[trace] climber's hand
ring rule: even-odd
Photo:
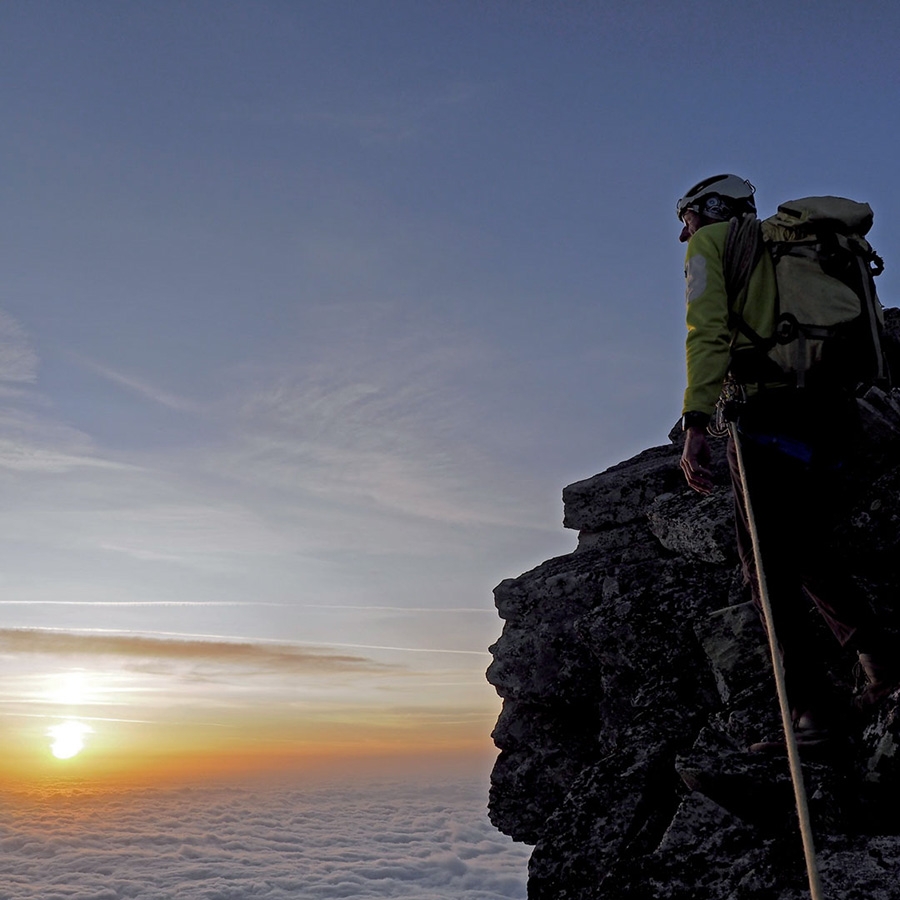
[[[705,429],[697,426],[692,426],[686,429],[683,451],[680,466],[690,487],[701,494],[708,494],[712,492],[713,484],[711,473],[709,467],[711,457]]]

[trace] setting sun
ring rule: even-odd
[[[68,759],[74,757],[84,748],[85,736],[94,730],[87,725],[76,721],[69,721],[53,726],[47,729],[47,735],[52,739],[51,752],[57,759]]]

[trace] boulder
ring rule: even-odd
[[[493,736],[500,753],[493,770],[489,806],[491,819],[502,832],[534,846],[529,873],[529,900],[621,900],[627,898],[800,900],[808,891],[786,759],[747,754],[748,743],[781,730],[764,631],[742,585],[732,540],[732,499],[726,488],[702,498],[685,488],[679,466],[680,447],[677,439],[564,489],[565,525],[579,531],[578,549],[497,586],[496,605],[504,624],[486,676],[504,702]],[[843,755],[803,765],[826,897],[896,897],[900,857],[900,698],[894,695],[868,720],[857,725]],[[860,489],[853,513],[837,540],[856,576],[885,616],[896,622],[900,582],[900,458],[889,453]],[[853,655],[837,647],[822,627],[817,632],[838,692],[848,701],[854,690]],[[714,465],[721,485],[726,483],[723,442],[716,444]]]

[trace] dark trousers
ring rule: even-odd
[[[800,459],[775,446],[746,435],[741,441],[753,513],[756,521],[763,567],[772,607],[775,631],[782,653],[788,695],[795,719],[805,712],[829,712],[831,690],[811,633],[810,600],[840,644],[861,650],[873,630],[870,607],[835,553],[833,534],[836,523],[846,514],[847,503],[843,474],[835,460]],[[735,500],[737,542],[745,580],[749,583],[756,606],[761,609],[756,566],[734,444],[729,440],[728,455]]]

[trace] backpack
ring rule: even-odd
[[[725,247],[723,264],[732,328],[749,338],[753,348],[732,353],[732,372],[737,381],[744,383],[784,382],[799,387],[860,391],[873,384],[887,387],[889,379],[881,341],[883,310],[875,291],[874,278],[884,270],[883,262],[864,237],[872,226],[873,214],[870,205],[836,197],[810,197],[781,204],[776,214],[760,222],[752,216],[731,220]],[[772,257],[777,287],[774,336],[764,339],[745,322],[742,315],[751,274],[765,251]]]

